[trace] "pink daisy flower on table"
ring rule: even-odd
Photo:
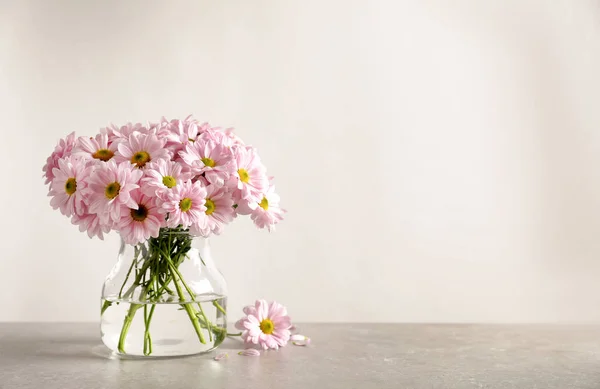
[[[280,198],[275,192],[275,187],[272,185],[264,195],[259,203],[251,205],[242,200],[237,205],[236,212],[243,215],[249,214],[257,227],[260,228],[267,228],[269,232],[274,231],[274,225],[283,220],[283,216],[286,211],[279,206]]]
[[[160,159],[150,163],[144,172],[144,176],[141,181],[142,190],[146,195],[151,196],[162,195],[163,191],[168,191],[183,182],[191,179],[191,173],[183,172],[182,165],[176,162],[164,159]]]
[[[187,144],[184,150],[180,151],[179,154],[184,164],[196,175],[203,174],[208,182],[217,186],[223,186],[233,172],[233,154],[231,150],[223,145],[210,140],[200,139],[194,142]]]
[[[264,300],[257,300],[254,306],[248,306],[244,308],[245,317],[236,322],[235,327],[242,331],[242,338],[246,344],[258,345],[264,349],[277,349],[286,345],[290,338],[291,334],[289,329],[291,326],[291,320],[287,313],[287,309],[282,305],[276,302],[268,303]]]
[[[165,140],[160,140],[156,135],[152,134],[132,133],[126,141],[119,142],[115,156],[116,162],[128,162],[139,168],[144,168],[147,163],[160,159],[170,159],[170,155],[168,150],[164,148]]]
[[[117,142],[109,142],[109,138],[107,134],[98,134],[95,138],[89,137],[79,137],[76,142],[73,152],[74,155],[80,155],[86,158],[90,158],[106,162],[114,156],[117,149]]]
[[[58,167],[53,169],[53,178],[48,196],[52,197],[50,204],[55,209],[59,209],[62,214],[69,217],[75,214],[81,214],[84,210],[84,194],[87,184],[85,180],[89,173],[86,163],[83,159],[73,156],[69,156],[58,160]]]
[[[135,190],[131,192],[131,198],[135,205],[134,207],[125,208],[121,213],[119,221],[115,223],[115,227],[119,232],[125,243],[131,244],[135,244],[146,241],[151,237],[158,237],[160,229],[164,224],[164,216],[160,211],[153,198],[146,196],[139,190]]]
[[[42,168],[44,175],[46,179],[44,184],[48,184],[54,179],[53,169],[58,167],[58,162],[60,159],[71,155],[73,148],[75,144],[75,132],[71,132],[66,138],[59,141],[51,155],[47,159],[46,163]]]
[[[125,163],[117,164],[114,158],[103,164],[92,172],[88,180],[88,188],[85,193],[88,197],[89,212],[98,214],[104,223],[108,223],[108,219],[115,221],[120,220],[122,207],[136,208],[136,204],[129,194],[140,186],[138,184],[143,174],[141,170],[134,168],[130,163]]]
[[[99,216],[94,213],[89,213],[87,207],[84,207],[84,212],[80,215],[74,214],[71,219],[72,224],[79,226],[79,232],[86,232],[90,238],[97,236],[103,241],[104,234],[108,233],[111,229],[111,225],[107,223],[102,223]]]
[[[208,236],[212,233],[219,235],[223,230],[226,224],[230,223],[235,217],[235,210],[233,207],[234,202],[231,193],[227,191],[225,187],[218,187],[214,185],[208,185],[206,188],[205,208],[206,220],[204,224],[202,225],[195,224],[190,227],[190,231],[195,235]]]
[[[245,200],[250,204],[257,203],[261,201],[263,197],[263,193],[267,191],[269,185],[268,178],[266,174],[266,170],[254,148],[250,147],[234,147],[234,156],[236,164],[235,171],[233,176],[237,178],[237,188],[240,192],[241,199]]]
[[[204,226],[206,222],[206,217],[205,212],[207,208],[205,206],[206,189],[198,182],[194,183],[187,181],[173,188],[169,191],[164,193],[160,211],[164,214],[168,213],[167,226],[173,228],[182,225],[184,229],[194,225],[200,225]]]

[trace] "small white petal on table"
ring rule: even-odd
[[[246,349],[244,350],[239,352],[238,354],[244,356],[260,356],[260,352],[258,350],[254,349]]]

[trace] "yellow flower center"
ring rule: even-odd
[[[190,210],[192,206],[192,200],[189,198],[184,198],[179,202],[179,206],[181,210],[181,211],[186,212]]]
[[[109,160],[114,156],[114,152],[108,149],[100,149],[93,153],[92,156],[93,158],[101,160],[105,162]]]
[[[248,183],[250,179],[250,178],[249,174],[247,170],[242,168],[238,170],[238,174],[240,178],[240,181],[244,183]]]
[[[65,182],[65,191],[69,196],[75,193],[76,191],[77,186],[76,179],[71,177]]]
[[[131,163],[136,165],[140,168],[144,167],[146,163],[150,161],[151,159],[150,155],[145,151],[139,151],[134,154],[131,159]]]
[[[176,185],[176,181],[174,177],[170,176],[164,176],[162,180],[162,182],[166,187],[171,188],[175,187]]]
[[[105,197],[109,199],[113,199],[117,196],[118,196],[120,189],[120,184],[117,182],[113,182],[108,185],[105,189]]]
[[[274,323],[269,319],[264,319],[260,324],[260,328],[263,333],[268,335],[273,333],[274,329]]]
[[[214,167],[215,165],[215,161],[213,159],[209,158],[201,158],[201,160],[204,164],[206,166],[210,167]]]
[[[206,209],[205,214],[207,215],[211,215],[215,210],[215,205],[213,201],[209,199],[206,199],[205,205]]]
[[[138,222],[142,222],[143,221],[147,218],[148,214],[148,210],[145,205],[139,204],[138,203],[138,208],[137,210],[133,209],[131,209],[130,214],[133,220]]]
[[[269,206],[268,199],[267,201],[266,197],[263,197],[263,198],[259,204],[259,206],[265,210],[268,210]]]
[[[195,142],[195,139],[189,138],[188,139],[189,141],[193,143]]]

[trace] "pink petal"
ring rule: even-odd
[[[217,355],[214,358],[215,361],[219,361],[223,359],[228,358],[228,354],[226,353],[221,353]]]
[[[269,316],[272,318],[286,316],[287,312],[286,308],[282,305],[276,302],[272,302],[269,308]]]
[[[248,323],[250,323],[254,325],[258,326],[260,323],[259,319],[255,316],[254,316],[251,315],[246,318]]]
[[[238,354],[244,356],[260,356],[260,351],[259,351],[255,349],[246,349],[244,350],[239,352]]]
[[[278,344],[276,340],[271,336],[266,339],[266,344],[269,348],[274,349],[278,349]]]
[[[250,305],[243,308],[243,312],[247,315],[256,315],[256,310],[254,306],[253,306]],[[214,197],[213,200],[214,202]]]
[[[290,337],[290,335],[289,331],[285,330],[281,331],[275,330],[271,335],[277,342],[280,346],[285,346],[287,343]]]
[[[261,321],[268,317],[268,303],[264,300],[257,300],[255,304],[255,306],[258,316],[258,320]]]
[[[243,318],[239,320],[235,323],[235,328],[240,330],[244,330],[245,328],[244,323],[246,319],[247,318]]]
[[[272,319],[273,323],[277,329],[289,329],[291,326],[291,319],[287,316],[283,317],[280,317]]]
[[[260,336],[261,333],[262,335],[262,329],[261,331],[259,327],[254,327],[252,328],[247,330],[249,334],[249,336],[256,337]]]

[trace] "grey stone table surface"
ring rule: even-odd
[[[547,389],[600,388],[600,325],[438,325],[416,324],[307,324],[299,326],[301,332],[312,337],[311,347],[288,346],[278,351],[267,352],[259,357],[247,357],[236,355],[242,345],[238,339],[227,339],[220,352],[228,352],[229,358],[219,361],[213,360],[215,353],[183,358],[142,360],[119,359],[100,344],[98,324],[0,324],[0,389],[42,388],[47,389],[174,388],[236,388],[257,389],[282,388],[286,389],[307,388],[539,388]]]

